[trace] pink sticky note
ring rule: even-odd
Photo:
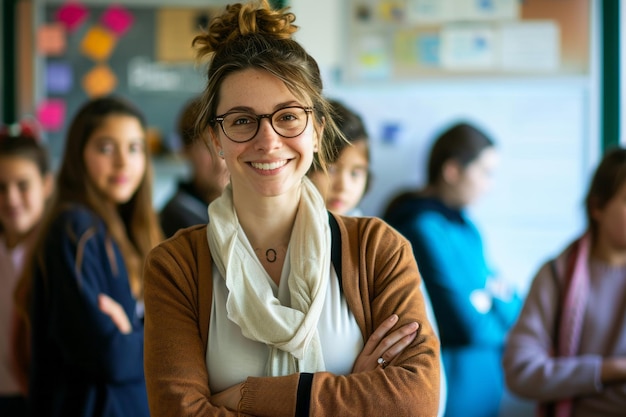
[[[56,19],[67,27],[68,31],[72,32],[76,30],[84,21],[88,15],[88,9],[83,5],[76,1],[72,1],[70,0],[64,4],[57,10],[56,15]]]
[[[41,101],[37,109],[37,118],[44,130],[49,131],[57,131],[61,129],[65,120],[66,110],[66,104],[64,100],[58,99],[49,99]]]
[[[104,13],[101,18],[101,23],[108,28],[118,36],[122,36],[129,30],[133,23],[134,19],[132,14],[126,9],[119,5],[111,5]]]

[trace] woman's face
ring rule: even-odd
[[[604,241],[607,247],[620,251],[626,250],[626,183],[621,186],[616,194],[608,201],[604,207],[600,208],[596,208],[592,210],[592,215],[597,224],[598,239]]]
[[[0,157],[0,223],[2,224],[7,242],[11,247],[17,244],[37,225],[43,214],[46,200],[50,196],[52,189],[52,179],[50,175],[42,176],[37,164],[28,158],[16,156],[6,157]]]
[[[358,206],[365,192],[367,183],[369,162],[368,164],[366,142],[359,141],[350,146],[343,148],[337,161],[328,167],[328,175],[321,171],[316,171],[310,175],[312,180],[324,196],[326,205],[329,210],[341,215],[347,214]]]
[[[271,126],[268,118],[261,119],[258,131],[248,142],[238,143],[228,138],[220,127],[214,140],[217,151],[222,150],[227,165],[236,199],[248,199],[254,196],[269,197],[298,192],[302,179],[313,162],[313,155],[317,148],[317,135],[314,128],[313,115],[306,113],[303,117],[308,117],[308,121],[302,133],[292,138],[286,138],[279,135]],[[267,115],[289,106],[309,107],[312,103],[304,102],[294,96],[280,79],[263,70],[253,69],[246,69],[227,76],[221,85],[217,110],[217,115],[234,112],[248,113],[252,115]],[[231,125],[246,123],[254,118],[236,119]],[[285,116],[286,120],[291,120],[293,116]]]
[[[96,189],[106,200],[115,205],[126,203],[130,200],[143,180],[146,169],[146,152],[145,133],[138,119],[128,115],[110,115],[104,119],[100,127],[96,129],[88,139],[83,154],[88,177]]]
[[[495,147],[488,147],[483,150],[475,160],[462,170],[455,185],[457,192],[460,206],[467,206],[475,202],[491,188],[493,184],[493,175],[500,159]]]

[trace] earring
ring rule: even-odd
[[[220,150],[218,153],[218,155],[222,158],[224,158],[224,154],[223,150]]]

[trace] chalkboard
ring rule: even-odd
[[[186,101],[203,90],[205,77],[202,66],[196,65],[193,61],[181,63],[163,63],[156,60],[156,25],[158,9],[153,7],[128,7],[124,9],[132,16],[132,25],[126,32],[119,36],[109,57],[102,63],[111,69],[117,80],[117,84],[112,94],[123,96],[137,105],[145,113],[150,129],[159,133],[163,140],[165,149],[177,147],[172,135],[179,112]],[[81,52],[81,43],[91,28],[101,25],[100,21],[107,8],[103,6],[87,6],[88,16],[74,31],[67,34],[67,47],[65,53],[60,56],[46,58],[42,70],[46,98],[63,99],[66,103],[66,116],[62,129],[46,133],[51,153],[56,160],[62,154],[65,136],[71,120],[81,105],[90,98],[82,85],[83,77],[96,67],[98,63]],[[70,88],[62,94],[53,94],[48,92],[45,85],[46,67],[57,63],[70,65],[73,83]],[[45,22],[54,22],[59,5],[48,5],[45,10]],[[191,45],[181,45],[182,49]]]

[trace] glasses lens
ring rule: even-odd
[[[275,131],[280,135],[287,138],[291,138],[300,135],[305,129],[307,124],[308,116],[307,112],[303,108],[297,107],[290,107],[282,109],[275,112],[272,117],[272,124]]]
[[[287,107],[278,110],[271,115],[271,124],[276,133],[281,136],[287,138],[292,138],[299,135],[305,130],[308,120],[308,115],[305,109],[298,107]],[[257,116],[254,114],[242,112],[228,113],[223,117],[222,126],[225,134],[232,140],[236,142],[245,142],[252,139],[257,132],[261,117],[268,117],[266,116]]]
[[[259,121],[255,115],[247,113],[231,113],[224,116],[222,124],[225,134],[232,140],[238,142],[245,142],[252,138],[256,133]]]

